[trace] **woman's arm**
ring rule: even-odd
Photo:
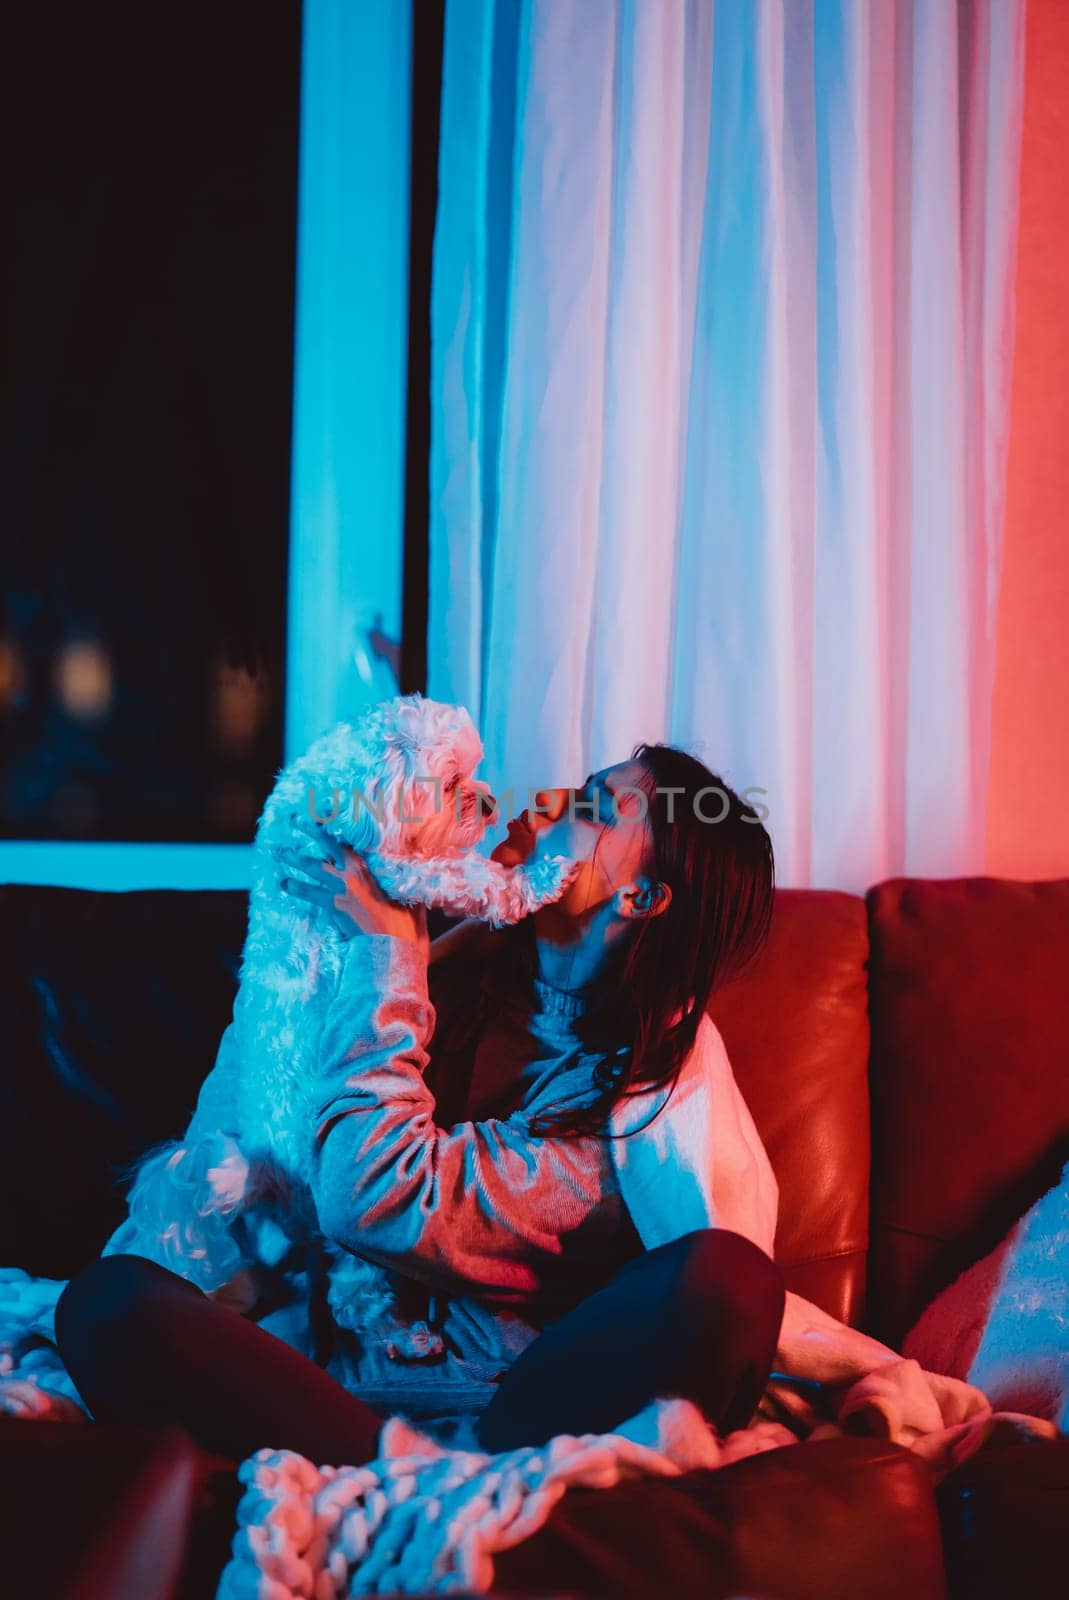
[[[432,967],[441,961],[461,956],[467,961],[476,960],[491,950],[497,931],[491,925],[469,917],[451,927],[430,942],[429,963]]]
[[[578,1230],[603,1197],[599,1170],[587,1140],[532,1137],[523,1114],[440,1129],[434,1122],[435,1101],[423,1078],[435,1014],[427,992],[427,948],[399,938],[363,935],[345,946],[340,984],[326,1018],[310,1102],[316,1127],[311,1185],[321,1225],[327,1236],[360,1254],[444,1291],[479,1293],[517,1304],[536,1295],[562,1255],[562,1239]]]
[[[838,1320],[796,1293],[787,1290],[784,1313],[774,1364],[775,1370],[786,1375],[832,1384],[851,1382],[888,1362],[898,1362],[903,1358],[889,1347]]]

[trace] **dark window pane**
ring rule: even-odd
[[[19,7],[5,37],[16,144],[8,147],[16,226],[9,311],[0,674],[3,733],[0,829],[7,838],[235,839],[247,838],[281,760],[292,371],[301,8],[279,5]]]

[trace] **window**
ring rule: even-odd
[[[428,338],[443,1],[324,0],[219,7],[197,0],[170,16],[171,35],[161,38],[160,13],[129,5],[62,14],[19,12],[10,54],[19,63],[17,219],[0,633],[0,880],[110,889],[247,886],[251,831],[278,769],[334,722],[400,689],[422,687],[426,601]]]
[[[0,828],[7,839],[247,841],[283,753],[301,14],[296,3],[264,7],[19,7],[8,23],[8,58],[19,146],[12,168],[17,234],[12,270],[0,668],[4,755],[0,787]]]

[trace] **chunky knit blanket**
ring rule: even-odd
[[[317,1467],[295,1452],[262,1450],[240,1467],[246,1490],[239,1508],[232,1558],[222,1576],[216,1600],[283,1600],[377,1593],[484,1592],[494,1584],[494,1555],[525,1540],[538,1529],[570,1486],[605,1487],[639,1474],[676,1475],[691,1468],[717,1465],[723,1452],[691,1401],[657,1401],[611,1435],[559,1435],[544,1446],[491,1455],[443,1448],[397,1417],[384,1425],[380,1459],[360,1467]]]
[[[54,1337],[54,1309],[66,1282],[33,1277],[20,1268],[0,1268],[0,1414],[32,1420],[67,1421],[85,1420],[88,1414],[56,1348]]]
[[[494,1586],[494,1556],[527,1539],[544,1525],[557,1501],[572,1487],[609,1487],[637,1475],[677,1476],[696,1469],[715,1470],[752,1455],[810,1439],[865,1432],[895,1440],[926,1458],[937,1482],[995,1435],[1017,1438],[1053,1437],[1054,1425],[1031,1417],[995,1412],[953,1423],[953,1403],[942,1412],[916,1361],[901,1361],[855,1383],[828,1411],[796,1395],[792,1406],[771,1385],[763,1406],[779,1407],[790,1423],[759,1416],[722,1440],[693,1403],[681,1398],[658,1399],[610,1434],[559,1435],[545,1444],[493,1455],[443,1448],[398,1417],[384,1426],[379,1459],[359,1466],[319,1467],[295,1452],[262,1449],[240,1466],[244,1486],[230,1560],[223,1573],[215,1600],[324,1600],[361,1594],[486,1593]],[[926,1431],[918,1417],[936,1424]]]

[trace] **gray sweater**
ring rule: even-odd
[[[334,1327],[326,1354],[316,1348],[313,1274],[298,1271],[277,1287],[280,1303],[261,1324],[322,1363],[343,1385],[382,1413],[399,1412],[432,1427],[442,1442],[471,1444],[470,1423],[493,1395],[496,1381],[543,1326],[599,1287],[643,1247],[622,1198],[606,1141],[595,1137],[535,1137],[528,1128],[531,1115],[589,1102],[596,1056],[585,1053],[575,1031],[583,1001],[535,979],[510,984],[501,1009],[476,1038],[464,1098],[464,1119],[440,1128],[429,1077],[436,1015],[428,994],[426,956],[414,945],[384,937],[359,937],[347,946],[338,990],[326,1018],[313,1093],[316,1144],[310,1183],[326,1236],[391,1270],[412,1317],[429,1315],[445,1339],[445,1359],[412,1365],[390,1359],[383,1346]]]

